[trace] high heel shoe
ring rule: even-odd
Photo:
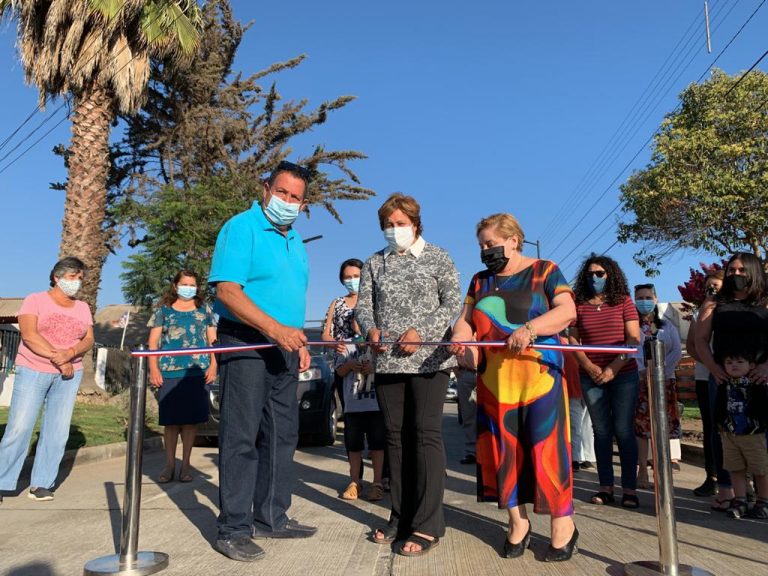
[[[514,544],[509,541],[508,536],[505,535],[505,540],[503,550],[504,557],[509,558],[516,558],[522,556],[526,548],[528,548],[530,544],[531,532],[531,525],[529,520],[529,527],[523,539],[518,543]]]
[[[579,535],[579,532],[574,525],[574,531],[572,537],[566,545],[560,548],[555,548],[550,544],[544,559],[545,562],[553,562],[566,561],[570,559],[574,553],[578,551],[577,543]]]

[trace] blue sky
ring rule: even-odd
[[[312,106],[346,93],[358,99],[333,115],[325,125],[294,142],[294,160],[316,145],[361,150],[370,157],[353,165],[363,183],[379,194],[368,202],[340,202],[341,226],[319,208],[296,225],[305,237],[322,234],[324,239],[308,244],[311,266],[307,319],[321,318],[332,298],[343,291],[337,279],[338,264],[349,256],[364,259],[384,245],[375,215],[379,204],[394,190],[413,195],[421,202],[425,239],[446,248],[457,263],[463,288],[481,265],[473,230],[478,219],[495,212],[509,211],[519,218],[529,241],[540,240],[542,256],[559,263],[570,280],[589,251],[606,251],[620,262],[632,284],[646,279],[630,258],[636,247],[614,245],[618,184],[648,161],[649,149],[641,147],[666,113],[675,107],[677,94],[701,74],[762,1],[710,0],[713,53],[706,54],[702,0],[627,2],[580,2],[438,1],[370,3],[347,0],[324,3],[301,0],[286,4],[232,0],[236,17],[253,23],[240,48],[236,68],[247,74],[302,53],[309,57],[299,68],[274,76],[285,101],[307,98]],[[63,192],[51,191],[48,183],[65,178],[62,162],[50,150],[70,137],[66,120],[11,166],[9,162],[63,117],[61,111],[0,164],[0,192],[4,238],[0,248],[4,269],[0,285],[0,297],[20,296],[45,288],[49,271],[57,255],[63,208]],[[3,105],[0,109],[0,143],[36,106],[37,90],[23,85],[23,73],[15,55],[15,27],[5,22],[0,29],[0,73],[3,79]],[[765,51],[768,8],[762,8],[717,63],[731,75],[746,69]],[[666,260],[656,281],[661,300],[679,300],[676,286],[688,277],[688,268],[713,256],[682,252]],[[119,276],[127,248],[107,261],[98,304],[122,303]],[[0,153],[0,158],[59,104],[55,102],[38,115]],[[617,130],[639,100],[634,118]],[[607,220],[585,241],[585,236],[607,215]],[[621,169],[642,149],[627,171]]]

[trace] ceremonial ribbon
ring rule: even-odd
[[[175,356],[262,350],[279,346],[274,343],[258,343],[260,344],[222,345],[193,348],[155,350],[131,350],[131,357],[146,357]],[[638,352],[638,348],[626,346],[596,345],[543,344],[535,343],[529,347],[538,350],[553,350],[569,352],[587,352],[621,354],[634,354]],[[401,346],[406,345],[429,346],[449,346],[453,345],[471,347],[507,347],[506,341],[464,341],[458,342],[436,341],[422,341],[418,342],[402,341],[384,341],[376,343],[382,346]],[[340,344],[371,345],[375,343],[369,342],[319,341],[307,341],[306,346],[327,347],[334,347]]]

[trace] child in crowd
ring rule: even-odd
[[[373,365],[370,351],[354,344],[346,344],[346,354],[336,354],[336,373],[343,378],[344,412],[344,435],[350,468],[351,481],[341,496],[343,499],[354,500],[360,496],[363,460],[362,456],[366,441],[372,463],[374,478],[366,499],[376,501],[383,499],[384,487],[382,481],[385,444],[385,425],[383,416],[379,409],[373,382]]]
[[[735,496],[726,512],[729,517],[738,519],[746,516],[761,519],[768,519],[768,452],[766,446],[766,432],[768,421],[768,386],[751,383],[748,375],[755,366],[754,358],[742,354],[730,353],[724,357],[724,369],[730,378],[719,385],[716,402],[716,421],[719,425],[723,448],[723,467],[730,472]],[[747,487],[746,471],[753,473],[757,491],[757,500],[751,510],[747,509],[746,491]]]

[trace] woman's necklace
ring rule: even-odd
[[[495,291],[498,291],[504,289],[517,272],[520,265],[522,261],[522,256],[517,263],[508,274],[500,275],[494,275],[494,279]],[[496,281],[500,278],[505,278],[500,284]]]
[[[599,301],[595,304],[594,302],[590,302],[590,304],[596,307],[596,311],[601,311],[601,308],[604,302],[601,300],[597,300]]]

